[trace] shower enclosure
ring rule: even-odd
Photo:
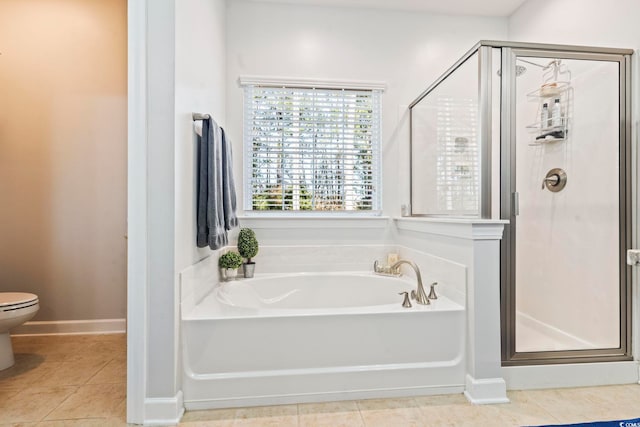
[[[630,67],[632,50],[487,41],[478,43],[410,105],[411,139],[411,215],[503,219],[508,220],[501,246],[501,324],[503,365],[631,360],[631,273],[625,262],[626,251],[631,245],[631,188]]]

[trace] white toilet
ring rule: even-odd
[[[37,295],[29,293],[0,292],[0,371],[10,367],[15,363],[14,358],[11,340],[9,333],[10,329],[20,325],[29,320],[36,314],[39,309],[39,301]]]

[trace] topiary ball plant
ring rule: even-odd
[[[238,253],[232,252],[228,252],[219,257],[219,267],[227,269],[238,269],[242,264],[242,257]]]
[[[259,249],[259,245],[255,233],[252,229],[248,228],[241,228],[238,239],[238,245],[237,245],[239,254],[244,258],[246,258],[248,263],[252,263],[252,258],[256,256]]]

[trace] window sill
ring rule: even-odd
[[[273,215],[263,216],[253,215],[238,216],[241,227],[247,227],[255,229],[267,228],[268,229],[276,228],[291,229],[316,228],[380,229],[384,229],[390,225],[390,217],[386,216],[339,215],[333,215],[329,216],[321,215],[304,215],[306,216]]]

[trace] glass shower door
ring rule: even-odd
[[[511,103],[510,137],[509,143],[508,178],[502,182],[511,189],[507,218],[511,220],[503,253],[509,260],[509,267],[502,270],[507,276],[511,305],[508,322],[509,336],[502,357],[507,361],[551,359],[573,361],[582,358],[609,356],[626,357],[628,348],[627,327],[627,271],[623,256],[627,243],[628,226],[626,129],[625,118],[627,107],[623,92],[625,81],[625,58],[620,56],[514,50],[511,54],[510,75]]]

